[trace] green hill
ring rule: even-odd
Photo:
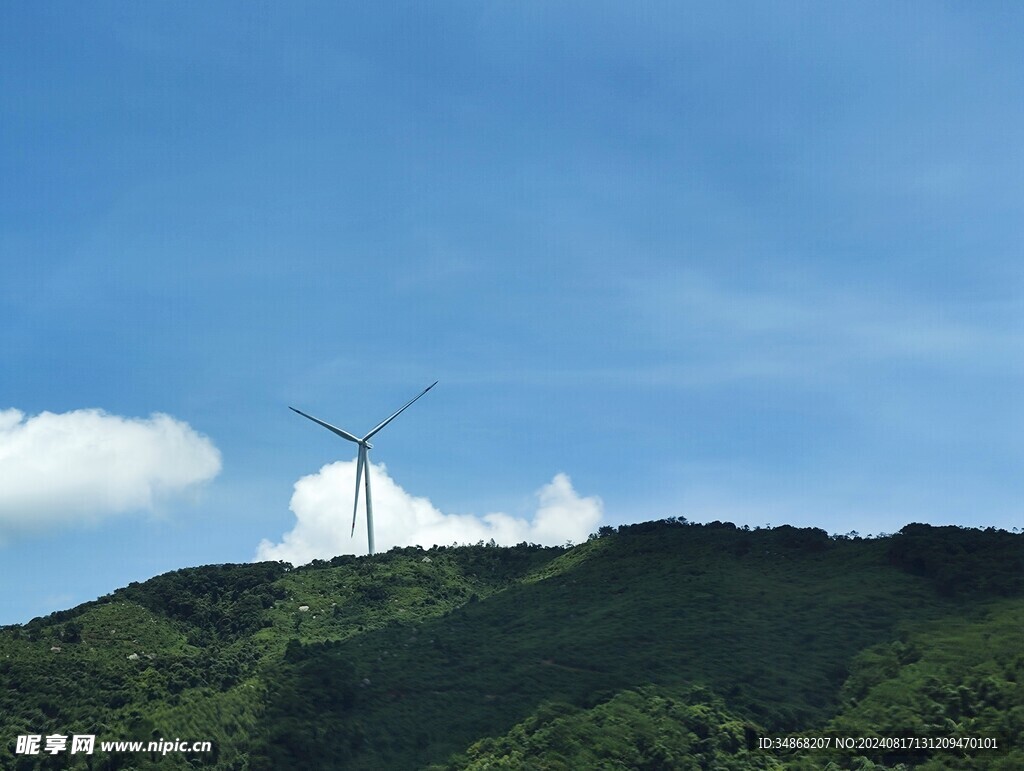
[[[1024,767],[1024,714],[1022,626],[1024,619],[1024,541],[1010,533],[910,525],[894,536],[870,539],[833,537],[814,529],[744,530],[723,522],[700,526],[671,520],[603,530],[576,548],[478,546],[396,550],[369,558],[342,557],[297,568],[276,562],[184,569],[124,588],[94,602],[0,631],[0,768],[186,768],[261,769],[720,768],[1011,768]],[[209,740],[210,753],[97,752],[93,755],[15,754],[17,735],[77,734],[108,740]],[[850,750],[761,749],[762,737],[877,739]],[[878,738],[911,736],[936,740],[931,747],[892,748]],[[978,737],[997,740],[997,750],[964,747]]]

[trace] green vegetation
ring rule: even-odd
[[[999,739],[999,752],[944,751],[925,764],[925,753],[901,752],[872,752],[867,755],[879,763],[923,763],[922,768],[1024,769],[1024,650],[1021,646],[1021,635],[1024,630],[1024,599],[991,603],[970,618],[950,618],[926,624],[894,641],[869,648],[857,657],[841,693],[844,708],[828,723],[825,733],[835,735],[861,735],[868,726],[872,735],[884,735],[941,738],[985,737]]]
[[[1024,616],[1022,537],[1003,532],[911,525],[896,535],[871,539],[833,537],[814,529],[749,530],[718,522],[701,526],[667,520],[603,531],[575,548],[473,546],[431,549],[406,548],[369,558],[340,557],[296,568],[280,563],[215,566],[176,571],[51,616],[0,630],[0,769],[71,768],[374,769],[603,768],[1024,768],[1024,653],[1019,645]],[[18,734],[96,734],[100,740],[159,739],[211,740],[213,754],[98,753],[92,757],[13,754]],[[996,737],[999,751],[759,750],[758,736]]]
[[[692,688],[675,691],[649,686],[620,692],[610,700],[585,711],[566,704],[543,704],[534,714],[503,737],[478,741],[463,754],[454,756],[444,768],[464,770],[543,768],[570,771],[587,768],[670,769],[782,769],[775,758],[747,748],[758,732],[757,727],[730,712],[704,689]]]

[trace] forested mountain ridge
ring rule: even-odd
[[[1024,768],[1024,652],[1019,643],[1024,617],[1024,541],[1010,532],[909,525],[896,535],[875,538],[829,537],[824,531],[789,527],[749,530],[718,522],[700,526],[673,519],[603,530],[576,548],[475,546],[397,550],[367,558],[341,557],[296,568],[279,562],[183,569],[120,589],[98,600],[0,631],[0,768],[453,768],[819,768],[823,767]],[[97,753],[92,756],[14,754],[17,735],[95,734],[98,740],[161,739],[211,740],[210,754]],[[960,749],[817,751],[758,748],[758,737],[994,737],[999,750]]]

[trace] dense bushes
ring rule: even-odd
[[[750,741],[758,732],[839,731],[989,732],[1011,742],[1024,742],[1024,655],[1018,652],[1024,609],[1013,598],[992,606],[994,597],[1014,597],[1022,587],[1020,537],[1005,533],[912,525],[887,538],[832,537],[809,528],[748,529],[725,522],[698,525],[675,519],[606,528],[575,549],[521,545],[398,549],[369,558],[341,557],[296,568],[278,563],[212,566],[165,574],[68,611],[0,630],[0,734],[94,732],[106,740],[155,735],[214,739],[219,769],[416,767],[450,761],[453,768],[547,767],[716,768],[823,768],[820,757],[750,752]],[[184,768],[186,760],[132,758],[134,767]],[[903,760],[881,754],[864,762],[833,754],[837,768]],[[95,759],[97,769],[127,764],[112,757]],[[987,767],[965,756],[963,768]]]
[[[966,595],[975,593],[993,596],[1012,596],[1024,593],[1024,536],[992,528],[981,530],[952,526],[936,527],[920,524],[910,524],[892,538],[888,553],[891,564],[932,581],[938,591],[945,596]]]
[[[134,583],[114,594],[114,599],[131,601],[183,624],[189,629],[193,644],[206,645],[218,640],[229,642],[248,635],[264,626],[263,611],[285,596],[283,589],[274,583],[284,572],[284,563],[266,562],[247,565],[219,565],[180,570],[162,575],[141,584]]]
[[[534,714],[500,738],[481,740],[451,759],[445,766],[435,766],[460,771],[537,768],[574,770],[586,768],[673,769],[748,769],[771,768],[776,765],[768,756],[749,749],[750,740],[764,731],[729,711],[721,701],[702,688],[670,690],[648,686],[621,692],[608,701],[586,710],[565,704],[551,703],[542,705]]]

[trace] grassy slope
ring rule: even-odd
[[[0,629],[0,735],[7,750],[0,753],[0,769],[15,768],[14,744],[17,734],[90,733],[107,740],[176,738],[213,741],[218,768],[247,768],[248,752],[265,707],[267,673],[277,669],[290,638],[308,643],[349,638],[394,623],[443,614],[474,597],[486,597],[563,551],[536,547],[511,554],[492,570],[483,549],[461,549],[456,557],[437,551],[429,564],[417,549],[366,560],[343,558],[298,569],[271,563],[186,569],[132,585],[99,600],[19,626]],[[147,767],[187,768],[187,758],[124,755],[96,758],[95,768]],[[18,768],[66,768],[70,755],[21,759]],[[76,757],[72,767],[85,767],[85,760]]]
[[[86,732],[108,739],[139,737],[213,739],[218,768],[415,768],[434,763],[460,768],[503,767],[501,758],[562,757],[570,768],[601,746],[607,768],[674,757],[670,767],[684,767],[681,757],[723,768],[770,768],[776,758],[737,746],[738,732],[793,732],[826,725],[848,732],[871,726],[900,726],[893,704],[906,719],[941,701],[937,681],[943,688],[967,686],[969,710],[950,718],[964,730],[982,730],[1008,711],[998,730],[1019,738],[1024,711],[1015,680],[1023,659],[1011,655],[1022,612],[1007,599],[986,617],[974,598],[957,595],[958,575],[987,576],[984,589],[1016,593],[1017,541],[920,532],[920,540],[830,541],[819,531],[756,531],[662,523],[631,527],[571,549],[468,547],[427,552],[411,549],[367,559],[342,558],[297,569],[275,564],[214,567],[177,571],[22,627],[0,629],[0,734],[11,749],[17,733]],[[185,758],[95,757],[93,768],[186,768]],[[0,768],[68,767],[66,755],[48,762],[0,753]],[[998,572],[978,570],[996,552]],[[965,626],[949,626],[948,618],[965,618]]]

